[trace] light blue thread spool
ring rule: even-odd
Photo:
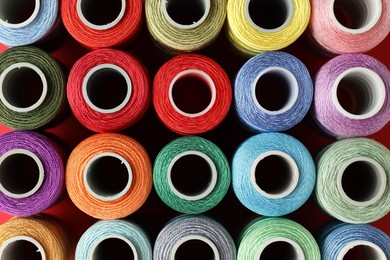
[[[42,41],[59,25],[59,0],[34,0],[12,1],[0,0],[0,43],[10,47],[27,45]]]
[[[235,79],[234,90],[234,103],[236,112],[238,117],[246,127],[255,132],[276,132],[288,130],[300,122],[306,115],[311,105],[313,97],[313,83],[309,72],[304,64],[297,58],[285,52],[275,51],[277,52],[266,52],[257,55],[248,60],[240,69]],[[274,90],[278,87],[279,89],[270,97],[263,91]],[[275,104],[271,102],[275,99],[279,98]]]
[[[232,183],[234,192],[242,204],[255,213],[266,216],[282,216],[290,213],[296,210],[304,204],[310,196],[314,188],[316,176],[315,164],[308,150],[300,141],[289,135],[282,133],[262,133],[251,137],[244,141],[237,149],[233,157],[232,164]]]

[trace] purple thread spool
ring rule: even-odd
[[[57,202],[63,193],[64,189],[64,162],[62,154],[58,147],[47,137],[34,132],[24,131],[14,131],[0,135],[0,211],[10,215],[21,216],[29,216],[40,213],[47,209]]]
[[[336,57],[324,64],[318,72],[315,78],[314,85],[314,97],[312,107],[312,114],[314,119],[321,128],[329,135],[342,138],[349,137],[361,137],[370,135],[379,131],[387,124],[390,119],[390,103],[389,99],[390,87],[390,72],[385,65],[376,59],[365,54],[344,54]]]

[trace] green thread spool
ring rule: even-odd
[[[320,260],[320,251],[317,243],[311,233],[303,226],[291,220],[284,218],[257,218],[244,229],[239,242],[237,260],[260,259],[258,260],[281,259],[303,260],[305,259],[316,260]]]
[[[226,194],[230,185],[231,178],[230,167],[226,157],[222,151],[212,142],[200,137],[192,136],[181,137],[171,142],[164,147],[157,156],[154,164],[153,177],[154,185],[157,193],[163,202],[170,207],[178,212],[190,214],[202,213],[216,206],[223,198]]]
[[[390,210],[390,188],[389,184],[390,176],[390,151],[384,146],[378,142],[368,138],[350,138],[337,141],[325,148],[319,156],[317,162],[317,180],[314,194],[316,201],[321,208],[330,215],[344,222],[355,224],[369,223],[378,220],[387,214]]]
[[[14,47],[7,50],[0,54],[0,123],[10,128],[20,130],[34,130],[46,126],[59,118],[66,106],[66,98],[65,91],[66,79],[60,66],[56,60],[48,53],[35,47],[27,46],[21,47]]]

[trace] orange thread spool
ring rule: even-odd
[[[89,137],[76,146],[69,157],[66,169],[66,187],[71,200],[82,211],[95,218],[102,219],[114,219],[126,217],[140,208],[148,198],[152,187],[152,167],[150,159],[146,151],[140,143],[130,137],[116,133],[104,133],[94,135]]]

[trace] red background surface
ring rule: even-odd
[[[158,152],[170,141],[179,136],[166,128],[158,119],[151,105],[146,115],[135,125],[121,133],[128,135],[136,139],[145,147],[153,161]],[[205,214],[214,218],[224,225],[236,241],[244,226],[257,215],[242,206],[230,189],[223,201]],[[139,210],[126,218],[141,225],[149,235],[152,244],[158,233],[170,219],[179,214],[168,207],[161,201],[153,190],[144,206]],[[239,144],[252,134],[238,123],[233,113],[230,113],[221,125],[213,131],[200,135],[216,143],[224,151],[230,162],[233,153]],[[97,220],[88,216],[76,208],[66,195],[65,198],[45,212],[60,219],[71,232],[76,243],[82,233]],[[164,62],[170,58],[157,49],[149,37],[145,24],[141,32],[133,43],[122,49],[135,55],[148,68],[151,79]],[[60,142],[69,153],[81,140],[95,133],[88,130],[79,123],[70,112],[65,120],[54,127],[42,130],[47,135]],[[200,52],[216,60],[225,70],[232,80],[247,58],[236,53],[222,31],[216,42],[206,50]],[[49,52],[63,65],[66,74],[70,69],[77,59],[89,51],[81,46],[63,29],[60,35],[56,36],[56,41],[41,47]],[[317,152],[335,139],[322,135],[315,126],[310,123],[308,117],[292,129],[286,132],[304,143],[314,157]],[[313,76],[323,64],[332,57],[322,55],[308,40],[306,36],[303,36],[285,50],[302,60],[306,65]],[[310,199],[305,205],[295,212],[285,216],[298,222],[313,232],[321,225],[332,218],[322,212]],[[367,54],[374,56],[390,68],[390,56],[388,49],[390,42],[389,36],[381,44]],[[390,124],[379,132],[369,137],[378,141],[390,148]],[[371,224],[390,234],[390,214]],[[6,221],[12,216],[0,213],[0,224]],[[0,133],[12,130],[0,125]],[[0,45],[0,51],[4,51],[6,47]]]

